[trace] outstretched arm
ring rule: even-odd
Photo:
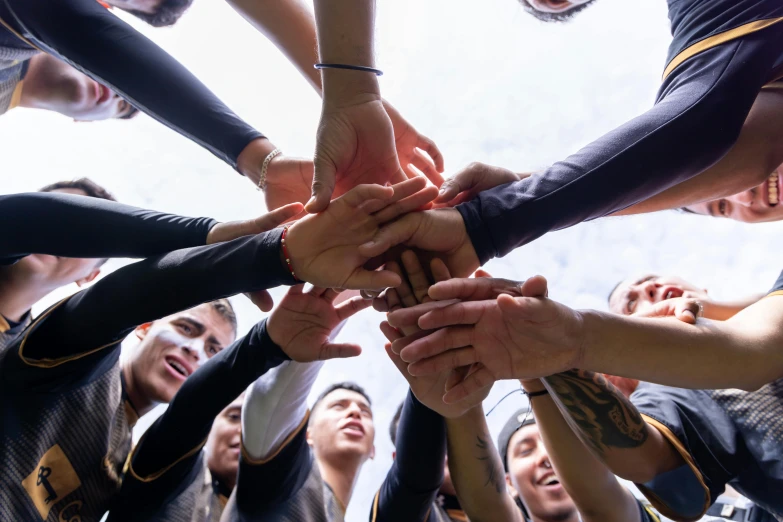
[[[531,403],[539,429],[550,459],[561,483],[575,503],[584,522],[640,522],[639,504],[630,492],[619,483],[615,476],[605,464],[592,455],[571,429],[552,398],[548,395],[532,397]],[[539,380],[522,382],[525,389],[530,392],[543,390],[544,386]]]

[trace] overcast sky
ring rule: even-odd
[[[569,25],[548,26],[530,18],[514,0],[380,0],[377,24],[377,66],[385,71],[380,83],[384,95],[423,133],[435,140],[444,154],[448,174],[476,160],[520,171],[536,170],[558,160],[653,105],[670,38],[664,0],[600,0]],[[3,165],[4,193],[30,191],[57,180],[87,176],[107,187],[124,203],[187,215],[206,215],[222,220],[248,218],[265,212],[264,200],[251,184],[207,152],[144,115],[130,122],[74,123],[58,115],[17,108],[0,119]],[[630,274],[649,271],[683,276],[706,288],[719,299],[768,290],[780,271],[781,224],[751,225],[667,212],[643,217],[605,219],[556,232],[485,266],[493,275],[518,279],[541,273],[550,280],[550,296],[576,308],[606,309],[606,295],[618,280]],[[288,155],[311,156],[321,100],[277,50],[222,2],[199,0],[174,29],[141,29],[187,66],[240,115],[272,139]],[[356,360],[327,363],[313,391],[317,393],[334,380],[353,380],[366,387],[374,401],[377,458],[364,467],[347,514],[348,522],[366,521],[371,500],[392,460],[387,424],[408,389],[383,351],[383,338],[377,327],[383,316],[368,309],[350,321],[340,338],[362,344],[365,353]],[[521,396],[512,395],[488,418],[495,436],[510,414],[525,402]],[[263,316],[241,297],[235,299],[242,333]],[[498,382],[485,405],[487,410],[518,383]],[[107,272],[123,264],[112,260]],[[160,96],[177,96],[161,88]]]

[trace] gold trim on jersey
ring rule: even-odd
[[[42,52],[45,52],[36,45],[27,39],[15,30],[6,22],[0,17],[0,25],[4,26],[7,30],[13,34],[22,41],[28,45]]]
[[[24,356],[23,351],[30,334],[34,332],[39,323],[42,321],[56,309],[73,296],[69,296],[57,303],[39,316],[27,330],[18,349],[18,354],[23,363],[29,366],[44,368],[52,368],[91,355],[111,346],[118,344],[121,340],[115,341],[82,353],[55,359],[28,359]]]
[[[460,510],[450,509],[452,510],[446,510],[447,514],[451,520],[459,522],[469,522],[468,518],[464,511]]]
[[[649,514],[653,522],[661,522],[660,517],[650,508],[652,507],[642,504],[643,509]]]
[[[670,73],[677,67],[687,60],[702,52],[728,42],[761,30],[771,26],[783,20],[783,17],[769,19],[759,20],[747,23],[740,26],[706,38],[693,44],[682,51],[669,62],[664,71],[662,80],[665,80]]]
[[[11,329],[10,325],[5,318],[1,315],[0,316],[0,333],[3,333]]]
[[[711,504],[711,495],[702,475],[695,463],[693,458],[683,444],[669,428],[660,422],[642,413],[641,415],[648,424],[658,430],[680,455],[699,481],[704,490],[705,496],[704,505],[701,512],[698,516],[687,518],[669,508],[661,499],[642,484],[635,484],[650,502],[654,508],[666,517],[683,522],[695,522],[702,518]]]
[[[283,442],[278,449],[274,451],[271,455],[266,458],[257,460],[252,458],[247,452],[243,440],[241,442],[241,449],[242,455],[249,465],[263,465],[274,459],[301,431],[301,430],[306,428],[310,414],[310,410],[308,410],[301,423]]]
[[[24,80],[20,80],[16,85],[12,94],[8,110],[10,110],[18,106],[21,100],[22,93],[24,84]]]
[[[136,446],[132,451],[128,463],[128,472],[136,479],[144,483],[149,483],[159,478],[180,462],[192,456],[201,450],[208,440],[205,439],[198,445],[179,458],[171,464],[161,469],[161,470],[146,477],[141,477],[134,471],[132,463],[133,457],[137,450],[142,444],[147,433],[146,431]]]
[[[42,457],[31,473],[22,481],[22,485],[30,497],[43,520],[47,519],[50,511],[56,503],[80,487],[81,482],[72,465],[59,445],[55,443]]]
[[[776,296],[783,295],[783,290],[779,290],[772,292],[764,297],[766,298]],[[783,86],[782,87],[783,89]]]
[[[376,494],[374,498],[372,512],[372,517],[371,522],[376,522],[378,510],[379,501],[380,489]]]

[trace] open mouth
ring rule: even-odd
[[[663,295],[663,300],[665,300],[682,297],[684,293],[683,290],[675,287],[671,287],[666,289]]]
[[[180,361],[173,357],[165,357],[165,361],[174,374],[174,375],[182,378],[183,379],[187,378],[191,372],[189,367]]]
[[[96,105],[103,103],[108,100],[111,96],[111,91],[105,86],[97,82],[96,83]]]
[[[767,180],[767,188],[768,202],[770,206],[776,206],[779,202],[779,181],[777,172],[775,172],[769,176]]]
[[[553,473],[546,475],[540,479],[535,483],[539,486],[543,486],[547,487],[552,486],[559,486],[560,482],[557,476]]]
[[[359,438],[364,437],[365,433],[364,428],[360,422],[352,421],[345,424],[341,429],[344,432],[350,436]]]

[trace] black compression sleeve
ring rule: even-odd
[[[734,144],[753,102],[778,61],[783,40],[783,22],[766,29],[700,53],[676,68],[663,85],[656,105],[647,112],[599,139],[565,160],[527,179],[487,190],[471,201],[458,206],[481,264],[494,257],[502,256],[550,231],[564,228],[623,209],[697,175],[717,162]]]
[[[396,442],[396,457],[379,491],[377,517],[371,522],[389,522],[403,520],[414,522],[424,522],[443,482],[447,443],[445,421],[442,417],[419,402],[410,390],[403,406],[398,428]]]
[[[266,331],[266,319],[253,327],[247,335],[209,360],[205,365],[187,379],[164,413],[146,432],[134,452],[130,470],[124,481],[120,501],[124,511],[132,510],[136,506],[143,505],[145,510],[158,507],[173,490],[180,486],[184,476],[188,475],[193,464],[198,462],[199,450],[208,435],[215,417],[249,385],[270,369],[289,359],[271,339]],[[145,483],[154,475],[165,471],[163,475]]]
[[[202,146],[235,168],[238,156],[249,142],[263,135],[244,122],[227,107],[181,64],[155,44],[93,0],[0,0],[0,17],[36,46],[69,63],[91,77],[109,86],[135,106],[172,129]]]
[[[280,243],[282,228],[263,233],[213,245],[180,250],[134,263],[117,270],[86,290],[82,291],[55,308],[29,336],[24,353],[28,359],[59,358],[86,352],[120,339],[136,326],[197,305],[209,301],[228,296],[295,283],[280,256]]]
[[[0,264],[7,264],[32,253],[46,254],[67,257],[93,258],[116,257],[148,257],[184,248],[204,245],[209,231],[217,222],[210,218],[191,218],[145,210],[98,198],[59,193],[26,193],[0,196],[0,228],[3,232],[3,239],[0,245]]]

